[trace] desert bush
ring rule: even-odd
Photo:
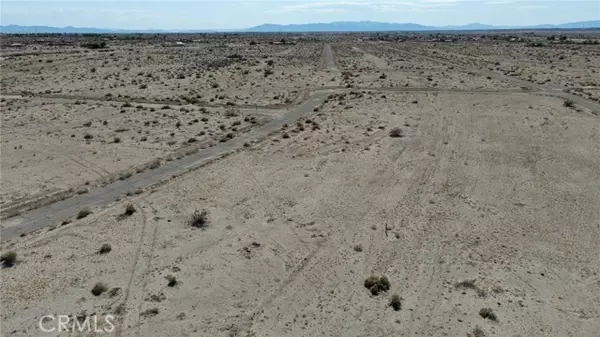
[[[376,296],[382,291],[386,291],[390,289],[390,284],[388,279],[384,276],[370,276],[365,280],[364,285],[366,288],[370,290],[372,294]]]
[[[136,210],[133,204],[127,204],[125,208],[124,215],[129,216],[133,215],[136,211]]]
[[[566,99],[568,100],[565,100],[563,104],[565,108],[566,107],[570,108],[573,107],[575,105],[574,101],[570,99]]]
[[[119,177],[119,180],[125,180],[131,177],[132,175],[132,173],[130,172],[126,172],[122,173]]]
[[[2,262],[3,266],[6,267],[11,267],[15,265],[17,258],[17,254],[15,253],[17,252],[11,251],[5,253],[0,256],[0,262]]]
[[[100,41],[102,42],[89,42],[81,44],[81,47],[89,49],[102,49],[107,48],[107,45],[105,41]]]
[[[359,244],[355,244],[357,245],[354,245],[353,250],[354,248],[354,251],[358,252],[362,252],[363,250],[363,246]]]
[[[396,294],[392,295],[389,305],[396,311],[402,310],[401,309],[401,307],[402,305],[400,296]]]
[[[485,337],[485,333],[484,332],[481,328],[482,327],[476,326],[472,331],[471,333],[467,333],[467,337]]]
[[[160,167],[161,163],[160,159],[155,159],[155,160],[148,164],[148,168],[151,169],[155,169],[159,167]]]
[[[167,285],[170,287],[175,287],[173,286],[177,285],[177,280],[175,276],[171,275],[167,275],[165,278],[167,279],[168,283]]]
[[[389,135],[390,137],[397,138],[403,137],[404,135],[402,131],[399,127],[395,127],[390,130]]]
[[[108,289],[108,288],[104,283],[100,282],[99,282],[95,284],[91,291],[94,296],[98,296],[107,291]]]
[[[209,214],[207,210],[202,210],[200,213],[197,209],[192,215],[188,221],[188,224],[193,227],[198,228],[205,228],[208,223],[208,216]]]
[[[496,315],[491,308],[482,308],[479,312],[479,314],[482,318],[487,319],[489,319],[493,321],[497,321],[498,320]]]
[[[104,243],[100,248],[98,252],[98,254],[105,254],[109,253],[112,249],[111,245],[107,243]]]
[[[77,219],[81,219],[86,217],[92,213],[88,208],[83,208],[85,209],[80,210],[77,216]]]
[[[455,285],[456,288],[461,288],[476,289],[477,287],[474,279],[469,279],[458,282]]]

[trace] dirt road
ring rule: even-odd
[[[331,45],[327,44],[324,46],[323,57],[323,67],[325,70],[329,70],[333,71],[338,70],[338,69],[335,62],[333,51]]]
[[[450,61],[425,55],[394,47],[389,47],[389,49],[402,53],[406,55],[420,58],[441,64],[453,66],[453,67],[478,74],[482,76],[487,76],[520,85],[525,88],[529,88],[542,94],[571,100],[577,104],[590,110],[595,115],[600,115],[600,104],[580,96],[564,92],[564,88],[560,88],[555,86],[537,84],[527,81],[495,72],[479,68],[469,67]]]
[[[6,220],[2,222],[1,240],[5,241],[13,239],[24,233],[27,233],[46,226],[54,226],[74,216],[83,208],[93,208],[106,205],[138,189],[142,189],[170,179],[175,175],[178,175],[199,167],[230,152],[243,148],[244,143],[262,139],[270,133],[277,131],[284,124],[292,124],[298,119],[313,113],[313,109],[320,106],[329,93],[328,89],[313,94],[308,100],[290,110],[281,117],[270,122],[262,127],[243,134],[225,143],[221,143],[217,145],[181,159],[169,162],[155,169],[136,174],[125,180],[120,180],[105,186],[93,190],[86,194],[78,195]]]
[[[311,91],[306,100],[262,128],[257,128],[230,141],[103,188],[11,219],[2,231],[3,240],[37,228],[56,225],[85,206],[93,208],[94,213],[81,220],[5,244],[19,254],[20,262],[4,272],[10,281],[2,285],[4,327],[16,337],[43,336],[36,322],[46,312],[114,314],[118,317],[116,336],[374,336],[596,336],[600,304],[600,245],[600,192],[600,136],[597,104],[585,101],[580,110],[563,106],[564,93],[532,86],[530,90],[419,88],[328,88]],[[384,275],[390,280],[390,290],[373,295],[365,286],[366,277]],[[111,205],[114,199],[134,189],[160,183],[158,187]],[[199,210],[207,210],[208,221],[201,229],[190,225],[190,216]],[[97,297],[89,292],[97,282],[105,282],[109,291]],[[183,173],[231,152],[208,166],[170,180],[171,175]],[[239,152],[245,142],[265,137],[275,131],[268,139]],[[393,293],[401,298],[398,312],[389,305]],[[125,202],[137,210],[128,216],[123,215]],[[104,243],[111,245],[111,252],[101,255],[98,250]],[[391,137],[390,130],[400,127],[400,137]],[[298,124],[292,123],[305,115],[311,117]],[[327,100],[317,113],[312,110]],[[178,283],[169,286],[169,276]]]

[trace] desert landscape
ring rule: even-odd
[[[46,314],[69,315],[69,329],[53,336],[511,336],[596,336],[600,326],[600,32],[593,31],[537,32],[291,34],[188,34],[4,35],[1,40],[1,267],[2,336],[48,336],[40,327]],[[115,317],[111,331],[77,332],[74,324],[96,318],[103,330],[106,316]]]

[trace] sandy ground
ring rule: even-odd
[[[486,43],[435,43],[434,48],[429,44],[410,43],[401,45],[404,49],[432,56],[465,65],[478,67],[524,80],[537,84],[548,84],[568,88],[573,92],[579,93],[583,96],[600,102],[598,87],[600,83],[600,45],[586,45],[554,44],[549,47],[537,47],[520,43],[508,43],[488,42]]]
[[[50,100],[42,98],[27,99],[7,99],[1,106],[4,112],[2,116],[2,209],[15,207],[31,201],[69,191],[80,193],[96,186],[143,171],[153,162],[170,160],[200,148],[212,146],[230,135],[235,136],[272,118],[278,111],[230,108],[203,108],[192,105],[179,106],[93,101]]]
[[[390,51],[404,46],[400,44],[358,43],[351,39],[330,41],[332,54],[323,45],[254,47],[282,58],[297,59],[317,75],[310,88],[339,87],[313,115],[286,126],[263,140],[206,166],[104,207],[93,208],[91,215],[46,228],[2,244],[2,252],[17,252],[15,266],[1,268],[2,336],[48,336],[37,326],[41,317],[48,314],[70,315],[76,319],[114,315],[116,329],[109,333],[54,332],[59,336],[504,336],[595,336],[600,329],[600,141],[600,123],[593,111],[564,105],[564,100],[532,92],[513,92],[520,83],[462,72],[447,65]],[[202,130],[207,141],[216,141],[239,117],[227,116],[225,108],[211,108],[207,114],[194,104],[186,111],[151,103],[125,108],[116,100],[74,102],[75,98],[34,97],[2,101],[2,196],[26,194],[51,180],[59,188],[100,175],[134,167],[142,158],[169,155]],[[387,276],[391,287],[375,296],[363,283],[370,276]],[[207,210],[204,228],[190,226],[191,214]],[[356,88],[401,88],[406,86],[431,92],[397,92]],[[437,45],[420,43],[418,52],[431,56]],[[260,118],[278,118],[283,111],[266,108]],[[108,290],[97,296],[90,291],[100,281]],[[226,50],[205,55],[225,55],[244,46],[229,45]],[[401,306],[397,312],[389,304],[393,294],[400,298]],[[393,128],[400,128],[400,137],[389,137]],[[304,82],[285,85],[299,91]],[[124,214],[127,205],[132,205],[136,212]],[[192,122],[206,114],[209,121]],[[99,252],[104,244],[110,245],[109,251]],[[90,171],[75,167],[85,163]],[[84,140],[86,132],[95,138]]]
[[[318,122],[321,130],[289,131],[290,139],[275,135],[262,145],[226,158],[150,192],[116,204],[66,226],[24,238],[9,248],[19,252],[19,264],[3,271],[3,330],[13,336],[39,335],[35,320],[47,311],[75,314],[110,314],[123,305],[116,335],[171,336],[193,335],[212,336],[325,336],[438,335],[466,336],[478,326],[489,336],[593,336],[598,327],[600,292],[598,251],[600,187],[600,137],[597,117],[564,108],[561,100],[526,95],[388,94],[385,100],[367,93],[360,97],[348,95],[342,100],[354,108],[330,104],[312,122]],[[362,283],[371,274],[388,276],[392,288],[387,292],[373,297]],[[194,229],[186,224],[192,212],[204,209],[210,212],[207,229]],[[95,298],[89,291],[99,280],[118,290]],[[402,310],[394,311],[387,304],[392,293],[402,296]],[[481,317],[478,311],[490,307],[498,317],[497,323]],[[134,204],[138,212],[121,220],[125,202]],[[387,135],[392,126],[401,126],[404,138],[392,138]],[[97,251],[103,243],[110,243],[113,251],[100,256]],[[167,287],[166,275],[176,275],[178,285]],[[474,279],[472,287],[461,288],[456,283]]]

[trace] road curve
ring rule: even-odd
[[[331,93],[347,92],[353,90],[358,90],[392,92],[438,92],[507,94],[514,93],[539,94],[574,100],[576,104],[589,109],[595,114],[600,114],[600,104],[575,95],[566,93],[561,89],[531,84],[531,83],[479,69],[468,69],[476,72],[515,82],[521,83],[532,90],[454,89],[426,88],[370,88],[362,87],[352,88],[328,87],[311,91],[305,101],[291,108],[280,118],[274,119],[261,127],[253,129],[229,141],[201,151],[197,153],[167,163],[153,170],[147,170],[135,175],[128,179],[116,181],[110,184],[95,189],[86,194],[78,195],[25,213],[2,222],[0,233],[0,241],[5,242],[41,228],[58,224],[62,221],[73,217],[83,208],[95,208],[109,204],[116,199],[126,196],[128,192],[149,187],[170,179],[174,176],[202,166],[226,154],[242,148],[244,143],[261,139],[278,130],[285,124],[292,124],[297,120],[313,113],[314,108],[320,106]],[[330,70],[337,70],[330,45],[325,45],[323,55],[324,68]],[[433,58],[423,55],[392,48],[400,52],[442,63],[456,65],[446,61]]]

